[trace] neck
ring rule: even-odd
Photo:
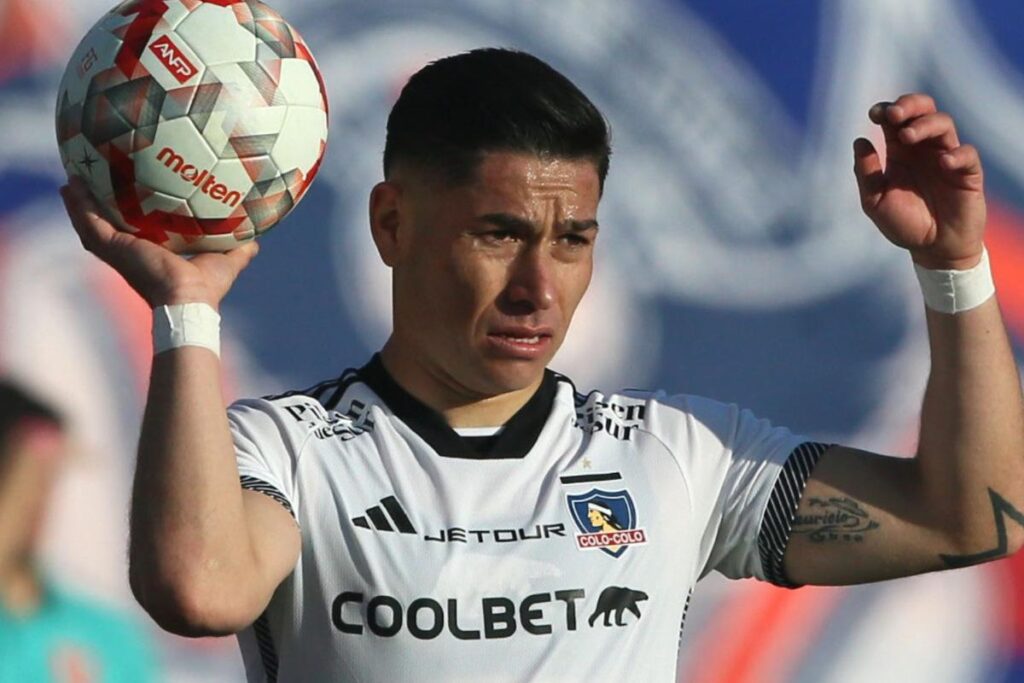
[[[22,563],[6,571],[0,581],[0,601],[8,612],[20,615],[31,614],[38,609],[42,601],[43,588],[38,573],[34,567],[26,563]]]
[[[528,386],[521,389],[499,394],[488,394],[473,390],[440,368],[424,364],[418,355],[402,351],[393,335],[381,350],[380,355],[385,368],[391,376],[404,390],[429,407],[441,414],[452,428],[500,426],[509,420],[535,394],[543,379],[543,373]]]

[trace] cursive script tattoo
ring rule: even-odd
[[[947,567],[954,568],[967,567],[1003,557],[1008,554],[1008,541],[1006,527],[1006,518],[1008,517],[1018,525],[1024,526],[1024,515],[994,490],[989,487],[988,491],[997,535],[997,542],[995,547],[989,550],[974,554],[960,555],[947,555],[941,554],[940,557]]]
[[[863,542],[864,534],[879,527],[879,523],[869,517],[868,512],[856,501],[850,498],[831,497],[827,499],[813,498],[809,499],[808,510],[803,514],[797,514],[794,519],[792,533],[807,535],[808,540],[814,543],[823,543],[832,541],[849,542]]]

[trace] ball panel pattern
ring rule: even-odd
[[[151,191],[144,195],[140,195],[140,203],[142,211],[147,215],[156,212],[160,212],[171,215],[176,215],[188,218],[194,217],[186,199],[181,197],[169,195],[155,191]]]
[[[240,25],[235,14],[230,8],[207,3],[199,7],[183,20],[175,30],[176,34],[197,53],[200,61],[209,66],[226,63],[234,63],[247,62],[255,59],[257,39],[255,35]]]
[[[244,118],[236,118],[230,121],[224,120],[225,127],[230,124],[230,130],[226,131],[227,135],[226,143],[220,150],[221,156],[225,158],[235,158],[247,156],[254,156],[267,153],[263,150],[258,150],[254,153],[245,152],[253,143],[247,141],[262,137],[271,136],[275,141],[284,126],[288,112],[288,107],[282,106],[257,108],[250,110]],[[268,144],[273,146],[273,139]]]
[[[94,79],[83,105],[82,133],[95,148],[101,149],[104,144],[137,132],[145,139],[151,140],[158,125],[166,91],[149,75],[105,87],[94,87],[100,79]],[[140,140],[139,147],[144,146]]]
[[[320,150],[302,144],[301,141],[309,136],[311,132],[322,139],[326,134],[327,123],[324,112],[308,107],[290,107],[270,154],[279,169],[286,171],[311,168],[319,155]]]
[[[109,167],[105,157],[98,152],[83,136],[79,135],[61,147],[62,156],[66,155],[64,166],[68,173],[76,175],[84,179],[95,196],[99,198],[111,197],[113,193]]]
[[[296,201],[290,190],[287,174],[279,175],[274,178],[254,183],[249,193],[243,203],[244,210],[254,226],[258,234],[266,231],[294,207]]]
[[[68,68],[63,77],[58,90],[70,103],[77,103],[83,99],[89,86],[89,77],[111,63],[121,46],[122,41],[108,31],[94,29],[79,43],[69,60]]]
[[[296,53],[295,39],[292,28],[282,18],[278,13],[260,2],[236,3],[238,23],[254,34],[261,44],[270,50],[280,58],[294,57]],[[260,58],[259,51],[256,59]],[[269,58],[268,54],[263,58]]]
[[[270,106],[281,106],[285,104],[284,100],[276,96],[277,87],[268,88],[264,82],[262,90],[254,81],[240,63],[217,64],[208,68],[210,77],[221,83],[224,91],[222,97],[227,98],[222,106],[246,113],[248,109],[256,110]]]
[[[289,106],[305,106],[314,107],[322,110],[323,99],[320,90],[320,85],[315,72],[308,62],[302,59],[285,59],[280,61],[279,94]]]

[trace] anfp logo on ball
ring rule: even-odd
[[[646,531],[637,527],[637,516],[634,502],[628,491],[624,490],[610,492],[592,488],[588,493],[567,495],[567,500],[573,519],[581,533],[576,535],[577,545],[579,550],[598,549],[616,558],[622,555],[630,545],[646,543]]]
[[[150,49],[167,69],[175,76],[180,83],[184,84],[198,73],[198,69],[193,65],[179,48],[174,44],[169,35],[165,34],[150,44]]]

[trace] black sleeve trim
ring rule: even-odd
[[[795,448],[786,461],[771,493],[758,536],[758,547],[766,580],[781,587],[794,588],[799,587],[786,577],[783,568],[783,559],[791,534],[793,522],[805,487],[811,473],[821,456],[832,444],[805,442]]]
[[[263,665],[267,683],[277,683],[278,679],[279,659],[269,624],[268,614],[265,610],[252,625]]]
[[[293,518],[295,518],[295,514],[291,504],[285,496],[275,487],[257,478],[246,475],[240,476],[240,482],[243,489],[251,490],[261,493],[270,497],[282,505]]]

